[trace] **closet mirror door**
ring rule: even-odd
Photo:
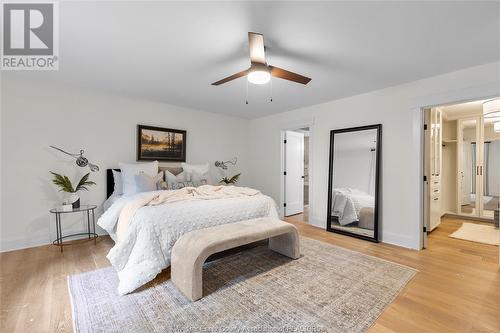
[[[378,182],[381,132],[381,125],[365,126],[331,131],[328,204],[327,223],[327,230],[373,241],[378,241]]]
[[[458,197],[458,210],[460,215],[479,216],[480,206],[480,196],[482,185],[479,178],[480,172],[480,165],[479,161],[481,161],[480,150],[482,148],[479,143],[481,142],[480,133],[480,117],[459,119],[458,124],[458,149],[457,153],[458,179],[457,193]]]
[[[500,186],[500,132],[495,132],[493,122],[489,119],[485,117],[484,122],[482,153],[483,158],[482,169],[480,172],[482,179],[482,190],[481,217],[489,219],[494,219],[494,210],[499,208]]]

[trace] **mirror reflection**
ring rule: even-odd
[[[374,125],[361,128],[332,131],[331,150],[333,148],[331,172],[330,196],[329,227],[331,231],[351,234],[359,237],[377,241],[377,217],[376,201],[377,194],[378,156],[377,151],[378,147],[379,125]]]

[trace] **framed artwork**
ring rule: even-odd
[[[186,130],[181,130],[140,125],[137,126],[137,160],[151,160],[179,162],[185,162],[186,158]]]

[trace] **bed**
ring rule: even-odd
[[[228,195],[220,198],[197,200],[182,200],[152,205],[136,205],[153,197],[164,196],[181,192],[169,191],[161,191],[145,192],[126,197],[122,196],[113,196],[109,190],[113,185],[111,170],[108,170],[108,198],[104,205],[106,209],[98,221],[98,225],[108,232],[115,244],[106,256],[118,273],[119,280],[118,293],[122,295],[129,293],[155,278],[158,273],[170,266],[171,250],[177,239],[188,232],[213,226],[261,217],[278,217],[275,202],[269,197],[253,189],[231,187],[238,193],[249,193],[253,195]],[[135,205],[140,207],[132,213],[124,228],[123,217]],[[181,171],[168,168],[170,172],[175,174]],[[229,191],[230,187],[222,188]]]
[[[340,226],[356,226],[363,229],[373,230],[374,224],[374,197],[362,191],[350,188],[335,188],[332,193],[332,216]]]

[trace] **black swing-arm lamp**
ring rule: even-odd
[[[223,170],[227,170],[228,168],[227,164],[229,164],[236,165],[237,161],[237,157],[234,157],[233,159],[226,161],[217,161],[215,162],[215,166],[221,168]]]
[[[80,150],[80,152],[75,154],[67,152],[57,147],[50,145],[50,147],[76,159],[76,164],[80,167],[85,167],[88,165],[91,171],[94,172],[99,171],[99,167],[98,166],[94,164],[89,162],[88,159],[83,156],[84,150]]]

